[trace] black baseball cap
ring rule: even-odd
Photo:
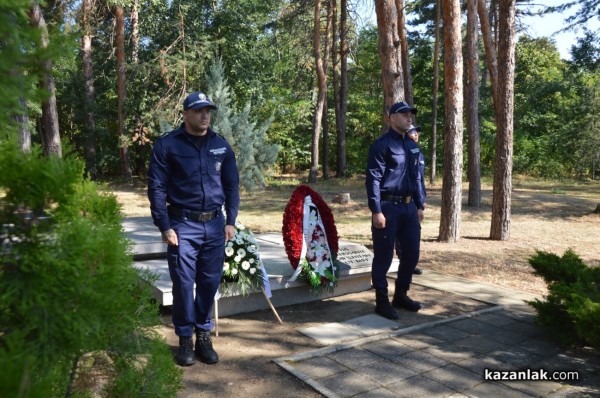
[[[210,100],[208,96],[201,92],[194,92],[186,97],[183,103],[183,107],[184,111],[190,109],[196,110],[201,108],[208,107],[212,109],[217,109],[216,105]]]
[[[390,115],[396,113],[410,113],[415,114],[417,113],[417,109],[412,107],[407,103],[403,101],[393,104],[390,108],[389,113]]]

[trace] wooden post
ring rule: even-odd
[[[218,320],[218,300],[217,298],[214,302],[214,306],[215,322],[215,336],[219,337]]]
[[[263,287],[261,290],[263,294],[263,295],[277,319],[280,324],[284,324],[283,323],[276,310],[266,293]]]

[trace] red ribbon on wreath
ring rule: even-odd
[[[322,222],[324,226],[328,244],[334,258],[337,257],[338,247],[338,235],[333,216],[331,210],[319,194],[307,185],[300,185],[293,192],[284,212],[283,219],[282,235],[287,256],[294,270],[298,267],[302,250],[303,236],[303,222],[304,200],[306,196],[310,196],[313,202],[318,208]]]

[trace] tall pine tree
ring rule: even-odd
[[[251,120],[252,105],[248,102],[241,111],[237,111],[235,104],[232,99],[231,91],[224,76],[225,72],[222,60],[218,60],[213,63],[206,76],[207,86],[207,92],[213,101],[218,107],[213,119],[212,128],[225,137],[232,146],[236,154],[241,186],[248,191],[253,191],[264,187],[264,176],[268,169],[275,163],[280,146],[269,142],[267,135],[267,131],[273,120],[273,116],[259,125],[256,121]]]

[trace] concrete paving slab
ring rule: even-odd
[[[348,371],[320,380],[320,383],[327,389],[331,391],[335,391],[336,396],[343,397],[351,397],[361,393],[381,387],[379,385],[364,375],[357,374],[352,371]]]
[[[316,340],[319,344],[328,345],[338,343],[343,341],[357,338],[363,336],[361,332],[346,325],[339,323],[330,323],[322,325],[306,328],[298,329],[299,332]]]
[[[358,331],[363,335],[367,336],[385,332],[399,328],[401,326],[396,322],[374,314],[367,315],[355,318],[342,323],[342,324]]]
[[[477,374],[471,371],[453,364],[446,365],[447,366],[433,370],[423,374],[424,376],[440,383],[455,391],[462,392],[467,390],[483,382],[482,381],[481,374]]]

